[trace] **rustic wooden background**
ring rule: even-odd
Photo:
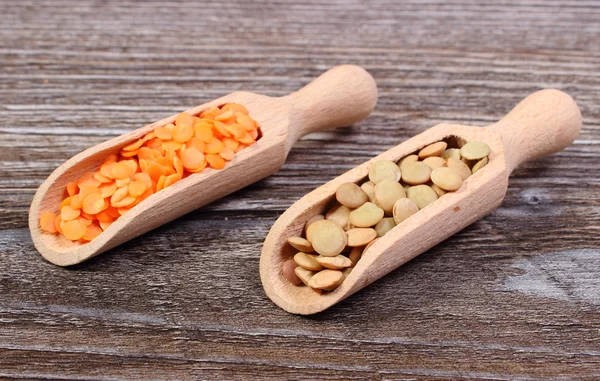
[[[377,379],[600,380],[600,1],[483,1],[467,0],[445,1],[266,1],[189,2],[149,1],[1,0],[0,5],[0,223],[0,377],[10,379],[302,379]],[[495,212],[334,308],[310,318],[286,314],[265,297],[257,272],[262,241],[278,215],[302,195],[369,158],[442,121],[484,126],[498,119],[527,94],[550,86],[574,95],[584,114],[584,129],[574,145],[553,157],[525,164],[514,173],[504,204]],[[373,116],[355,126],[308,136],[296,144],[279,173],[82,264],[66,270],[45,262],[34,249],[27,228],[28,208],[37,187],[60,163],[89,146],[184,109],[241,89],[276,96],[290,93],[331,66],[343,63],[361,64],[375,76],[381,95]]]

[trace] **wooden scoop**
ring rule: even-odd
[[[354,124],[369,115],[377,102],[377,89],[373,78],[363,69],[357,66],[345,65],[331,69],[300,90],[284,97],[276,98],[244,92],[236,92],[186,111],[194,115],[204,110],[227,103],[240,103],[249,110],[249,114],[259,125],[262,135],[255,144],[241,151],[221,170],[208,169],[190,176],[152,195],[119,218],[105,231],[86,245],[70,241],[63,237],[42,232],[39,226],[39,214],[44,211],[57,211],[60,203],[64,197],[66,185],[87,172],[96,170],[110,154],[119,152],[121,148],[135,141],[156,128],[174,122],[175,115],[90,148],[72,158],[56,169],[38,189],[30,208],[29,225],[34,244],[43,257],[55,264],[62,266],[77,264],[213,201],[272,174],[282,166],[292,145],[301,137],[311,132]]]
[[[525,161],[534,159],[557,152],[570,145],[579,133],[582,122],[580,110],[570,96],[557,90],[542,90],[527,97],[500,121],[486,128],[446,124],[437,125],[349,171],[311,192],[292,205],[276,222],[265,240],[260,261],[260,276],[267,296],[286,311],[298,314],[313,314],[324,310],[349,296],[491,212],[501,204],[507,190],[509,176],[513,169]],[[282,274],[282,264],[296,253],[287,242],[288,237],[301,236],[306,221],[315,214],[321,214],[335,197],[335,192],[341,184],[349,182],[359,183],[365,181],[371,164],[378,160],[396,161],[430,144],[444,139],[456,141],[460,145],[470,141],[479,141],[487,143],[491,150],[488,164],[466,180],[458,191],[450,192],[402,222],[373,244],[344,281],[334,291],[320,295],[307,286],[293,286]]]

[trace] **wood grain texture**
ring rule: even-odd
[[[595,380],[600,378],[600,171],[600,1],[372,1],[242,1],[190,3],[105,1],[0,1],[0,163],[0,377],[10,379],[327,379],[436,380],[459,379],[524,380]],[[326,312],[307,318],[289,315],[267,300],[258,278],[258,260],[263,240],[276,217],[303,195],[353,167],[440,122],[484,126],[496,121],[524,96],[541,88],[558,88],[575,97],[585,119],[581,134],[572,146],[552,157],[523,164],[514,171],[504,203],[489,215]],[[308,135],[295,145],[280,172],[69,270],[44,262],[35,251],[27,229],[27,212],[36,188],[58,165],[86,148],[189,107],[241,89],[276,97],[294,91],[328,68],[343,63],[362,65],[376,78],[380,98],[375,112],[365,121],[348,128]]]

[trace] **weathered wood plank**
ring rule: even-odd
[[[598,162],[600,158],[600,3],[596,1],[379,1],[339,0],[327,2],[307,1],[202,2],[190,6],[180,2],[100,2],[25,0],[1,2],[0,49],[0,342],[0,378],[15,379],[386,379],[595,380],[600,378],[600,203]],[[575,144],[557,155],[523,165],[513,174],[505,201],[495,212],[330,310],[309,318],[293,316],[278,309],[265,297],[258,276],[258,260],[263,239],[277,216],[302,195],[367,159],[442,121],[484,126],[497,120],[525,95],[545,87],[558,88],[574,95],[584,114],[584,127]],[[183,109],[241,89],[278,97],[295,90],[329,67],[342,63],[354,63],[366,67],[377,80],[381,98],[372,117],[356,126],[308,136],[296,144],[280,172],[74,268],[62,269],[44,262],[35,251],[26,230],[28,206],[38,185],[63,161],[90,146]]]

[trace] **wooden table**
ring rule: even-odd
[[[200,3],[50,0],[7,0],[0,2],[0,94],[0,377],[11,379],[280,379],[378,379],[599,380],[600,370],[600,1],[376,1],[237,1]],[[328,311],[311,317],[293,316],[279,309],[265,296],[257,273],[261,244],[274,220],[300,196],[369,158],[442,121],[485,126],[501,117],[528,93],[552,86],[575,97],[585,117],[582,133],[572,146],[552,157],[525,164],[514,173],[504,204],[495,212]],[[380,103],[370,118],[352,127],[310,135],[294,146],[284,167],[277,174],[80,265],[67,269],[46,263],[34,249],[27,227],[28,208],[37,187],[58,165],[85,148],[178,111],[240,89],[276,96],[291,92],[330,67],[344,62],[362,65],[377,79]]]

